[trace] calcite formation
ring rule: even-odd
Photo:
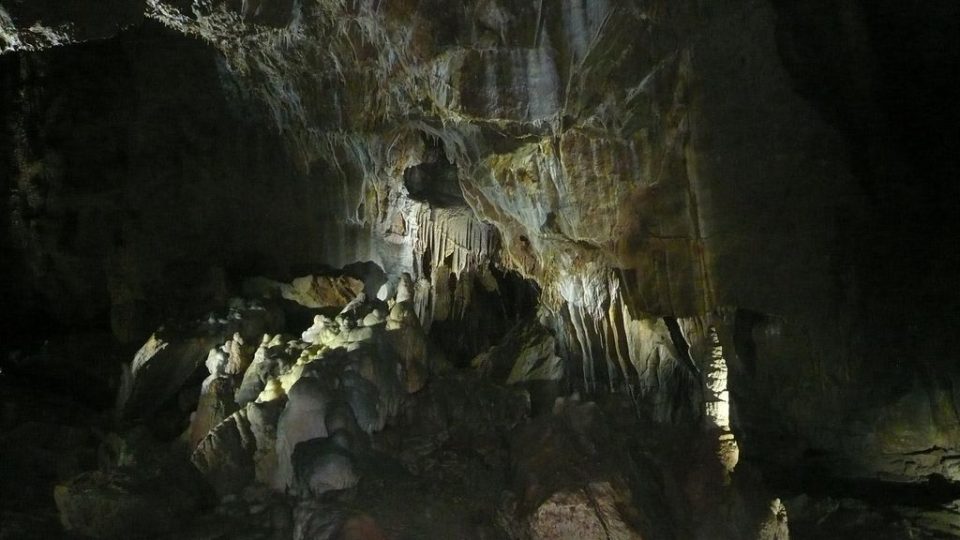
[[[829,386],[776,405],[808,437],[816,437],[829,410],[850,391],[841,374],[853,362],[857,351],[834,346],[853,320],[845,315],[828,324],[826,313],[850,314],[849,298],[820,254],[835,251],[830,228],[857,190],[846,161],[831,148],[814,143],[838,138],[831,127],[814,119],[811,107],[791,92],[773,44],[774,12],[764,2],[741,2],[713,12],[689,3],[469,2],[455,7],[433,3],[324,2],[292,4],[278,23],[267,24],[229,3],[181,5],[157,0],[148,3],[147,16],[181,32],[201,38],[220,50],[231,73],[260,98],[305,169],[322,170],[341,191],[333,221],[360,224],[373,238],[352,249],[324,248],[335,264],[371,259],[381,265],[394,283],[405,272],[413,278],[415,311],[428,334],[437,321],[465,321],[477,283],[490,288],[487,265],[491,261],[539,284],[547,325],[556,331],[578,387],[586,391],[627,391],[654,408],[654,416],[671,421],[699,416],[703,368],[679,352],[660,317],[710,317],[715,310],[742,308],[780,315],[790,329],[779,334],[769,362],[772,377],[786,382],[814,363],[838,374],[817,376]],[[428,169],[447,185],[441,189],[417,179]],[[808,140],[815,156],[778,151],[805,145]],[[791,134],[770,132],[778,124],[803,125]],[[831,164],[830,169],[801,167],[799,161]],[[737,65],[731,58],[748,54],[752,64]],[[749,92],[731,91],[739,80]]]
[[[387,329],[386,306],[370,305],[361,294],[332,319],[319,314],[300,340],[262,335],[261,345],[244,372],[227,370],[233,363],[227,352],[238,347],[239,335],[210,351],[206,365],[211,374],[201,385],[199,403],[186,436],[193,462],[221,494],[235,493],[256,480],[281,491],[319,495],[352,487],[357,481],[351,452],[363,446],[359,440],[384,429],[388,420],[396,415],[406,394],[420,389],[426,380],[426,347],[415,345],[420,326],[402,325]],[[410,309],[409,299],[401,303],[390,297],[392,311]],[[329,290],[338,290],[331,282]]]
[[[918,297],[937,305],[946,286],[904,286],[880,272],[889,257],[870,215],[897,208],[902,188],[879,189],[869,177],[904,176],[883,139],[869,51],[876,9],[856,0],[805,6],[796,1],[734,0],[707,5],[693,0],[112,0],[65,3],[0,0],[0,62],[0,96],[12,104],[0,113],[2,132],[3,245],[18,255],[0,270],[12,297],[63,324],[94,325],[108,319],[115,340],[137,345],[163,320],[174,319],[147,339],[120,377],[115,420],[122,427],[151,419],[174,431],[193,413],[179,441],[219,496],[234,502],[256,485],[302,499],[280,528],[302,538],[347,530],[378,537],[377,520],[323,503],[358,489],[378,450],[390,449],[408,470],[438,480],[476,469],[446,457],[474,444],[484,466],[505,471],[496,443],[517,420],[497,407],[536,417],[513,444],[514,494],[495,517],[504,530],[521,537],[665,537],[704,534],[720,522],[707,508],[738,516],[715,537],[786,538],[788,514],[818,523],[858,503],[779,498],[754,480],[752,464],[793,489],[805,489],[811,472],[842,482],[880,482],[900,488],[944,481],[951,498],[960,479],[960,373],[946,352],[927,342],[952,315],[925,331],[898,310]],[[607,407],[624,404],[637,425],[689,446],[693,467],[672,464],[662,448],[619,444],[590,398]],[[66,524],[85,533],[119,535],[117,523],[86,523],[74,488],[83,485],[112,497],[120,474],[84,477],[56,492]],[[79,43],[77,54],[117,86],[100,104],[61,49]],[[952,531],[956,507],[936,499],[933,513],[895,510],[925,530]],[[822,74],[808,56],[820,48],[837,52]],[[117,41],[116,66],[97,56],[104,39]],[[904,224],[903,246],[931,233]],[[567,483],[544,485],[556,458]],[[578,464],[595,458],[604,466],[577,478]],[[460,381],[455,371],[465,370],[497,388]],[[837,32],[813,32],[803,22],[833,22]],[[705,514],[687,525],[676,524],[683,511]],[[532,432],[551,442],[540,450],[525,437]],[[837,102],[863,111],[834,117]],[[450,396],[435,381],[477,396]],[[246,300],[227,300],[240,280]],[[81,104],[95,120],[70,116]],[[177,43],[172,53],[143,44]],[[184,87],[183,103],[163,96]],[[650,481],[651,462],[666,479]],[[97,144],[74,148],[73,137]]]

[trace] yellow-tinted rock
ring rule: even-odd
[[[312,309],[329,308],[341,308],[347,304],[363,291],[363,282],[354,278],[345,276],[341,277],[319,276],[305,276],[293,280],[291,284],[285,284],[281,286],[281,297]]]

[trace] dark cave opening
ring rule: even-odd
[[[18,309],[5,311],[2,345],[6,353],[64,331],[109,332],[125,325],[118,335],[123,341],[139,342],[161,321],[207,310],[224,302],[225,274],[236,268],[282,273],[286,266],[268,253],[280,253],[270,245],[283,239],[256,231],[284,219],[276,209],[259,203],[259,195],[276,188],[278,176],[297,177],[294,165],[273,130],[265,127],[258,111],[231,87],[215,54],[206,45],[149,22],[111,39],[25,55],[2,57],[3,96],[16,106],[3,109],[3,142],[17,151],[5,154],[4,170],[19,172],[4,176],[4,187],[17,195],[7,200],[2,241],[14,264],[4,265],[3,298]],[[291,248],[289,261],[308,262]],[[16,97],[16,87],[30,88]]]
[[[540,289],[535,282],[525,279],[515,272],[494,267],[489,270],[496,283],[496,289],[490,290],[473,275],[464,275],[460,287],[470,287],[470,304],[461,316],[442,321],[434,321],[429,336],[454,366],[465,369],[477,355],[497,344],[516,326],[535,319],[540,299]],[[450,274],[451,290],[457,290],[456,276]]]
[[[436,140],[432,137],[427,136],[427,147],[424,161],[420,164],[406,169],[403,174],[403,182],[412,200],[424,202],[436,208],[466,207],[466,203],[461,189],[458,170],[456,165],[448,161],[440,141]]]

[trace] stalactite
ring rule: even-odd
[[[473,213],[465,208],[444,209],[434,208],[422,204],[414,210],[415,215],[416,231],[414,235],[414,252],[418,259],[429,258],[427,262],[431,269],[446,266],[458,277],[465,272],[475,270],[490,260],[498,248],[495,227],[479,222]]]
[[[433,208],[423,203],[416,203],[410,206],[408,221],[414,224],[409,233],[414,263],[411,274],[416,278],[415,309],[425,329],[429,330],[435,320],[463,319],[472,301],[472,278],[486,273],[499,247],[496,228],[478,221],[474,214],[465,208]]]
[[[665,319],[648,315],[634,315],[623,295],[624,291],[617,272],[602,272],[568,280],[558,295],[562,299],[560,310],[549,310],[549,324],[558,337],[558,352],[566,357],[568,365],[576,366],[577,379],[573,385],[589,394],[604,391],[623,391],[632,396],[644,413],[664,421],[680,420],[678,416],[696,418],[703,414],[702,363],[698,353],[703,349],[701,332],[684,337],[689,343],[689,355],[678,350]],[[687,326],[703,326],[699,318],[677,320],[681,329]]]

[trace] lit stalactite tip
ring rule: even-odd
[[[706,383],[708,391],[708,398],[705,404],[706,414],[710,421],[719,430],[718,441],[718,456],[727,474],[732,473],[737,464],[739,457],[739,448],[736,440],[731,430],[729,393],[728,386],[728,369],[716,328],[711,326],[709,330],[709,335],[711,342],[711,353],[710,364],[706,374]]]

